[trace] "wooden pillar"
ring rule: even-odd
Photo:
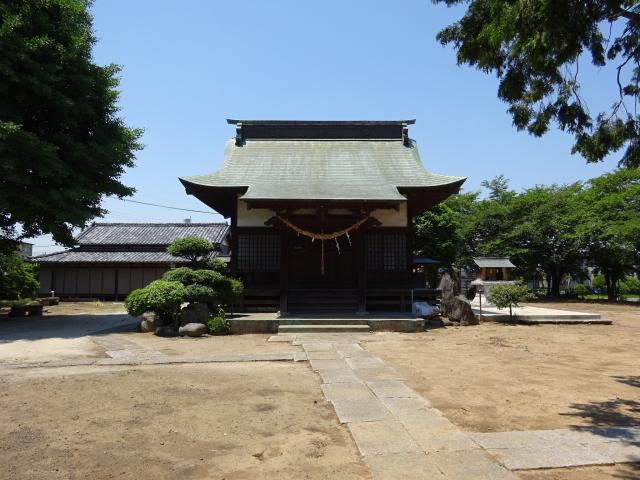
[[[289,259],[290,255],[289,248],[289,235],[286,230],[282,230],[280,234],[281,241],[280,270],[280,315],[285,316],[288,311],[289,265]]]
[[[366,308],[366,241],[365,234],[361,231],[356,233],[357,263],[357,288],[358,306],[357,315],[363,315],[367,313]]]
[[[237,205],[238,199],[234,198],[235,203],[233,207],[233,211],[230,220],[230,235],[229,242],[230,264],[230,272],[232,277],[237,277],[237,210]]]

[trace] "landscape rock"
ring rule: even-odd
[[[455,288],[454,281],[446,272],[442,277],[439,288],[442,290],[442,299],[440,309],[442,314],[452,321],[458,322],[462,325],[477,325],[479,321],[473,312],[470,302],[465,296],[461,295],[455,296],[454,292]]]
[[[206,303],[193,303],[181,309],[180,322],[182,326],[193,323],[206,324],[210,317],[211,317],[211,313]]]
[[[178,331],[174,326],[168,325],[164,325],[166,326],[161,326],[156,328],[154,333],[158,336],[163,337],[174,337],[178,335]]]
[[[433,328],[441,328],[445,326],[445,321],[441,318],[437,317],[433,317],[428,319],[427,320],[427,326]]]
[[[189,323],[180,327],[178,332],[180,336],[199,337],[207,333],[208,329],[207,326],[201,323]]]
[[[475,325],[479,324],[479,320],[474,314],[470,303],[465,296],[461,295],[455,297],[451,306],[448,317],[449,319],[460,323],[460,325]]]
[[[152,312],[147,312],[137,317],[139,321],[140,319],[139,330],[144,333],[154,332],[158,325],[156,314]]]

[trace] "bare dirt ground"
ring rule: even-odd
[[[339,425],[332,408],[323,398],[318,380],[305,364],[258,363],[141,367],[107,372],[84,366],[85,375],[68,375],[60,368],[55,376],[12,378],[0,378],[0,477],[4,479],[158,479],[181,478],[242,479],[275,478],[283,479],[370,478],[345,427]]]
[[[127,333],[123,337],[143,347],[154,349],[166,355],[173,356],[187,355],[191,356],[198,355],[250,354],[274,352],[288,352],[303,351],[300,347],[293,346],[289,343],[281,342],[267,342],[271,334],[255,334],[220,336],[211,336],[196,338],[166,338],[158,337],[150,333],[146,334],[138,333]]]
[[[275,352],[301,351],[300,347],[294,347],[287,343],[266,342],[270,335],[209,336],[198,338],[166,338],[158,337],[150,333],[142,334],[136,331],[137,320],[127,315],[122,304],[113,302],[64,302],[56,306],[46,307],[47,312],[41,317],[0,318],[0,363],[5,362],[17,363],[26,362],[70,361],[83,358],[106,358],[105,349],[96,342],[92,341],[91,337],[107,335],[117,335],[144,348],[150,348],[170,356],[188,355],[249,354]]]
[[[63,315],[86,314],[93,314],[126,313],[123,302],[111,302],[90,301],[86,302],[61,302],[57,305],[44,307],[45,311],[45,315]]]
[[[601,425],[640,425],[640,308],[635,306],[568,303],[546,303],[539,306],[597,313],[615,322],[612,326],[600,325],[517,326],[489,323],[474,327],[452,327],[415,334],[382,333],[365,342],[365,348],[379,355],[402,374],[411,386],[427,398],[452,421],[465,430],[480,432],[562,428]],[[640,470],[637,465],[540,471],[521,474],[528,480],[619,478],[640,478]]]

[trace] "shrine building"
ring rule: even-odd
[[[230,270],[245,284],[245,296],[240,306],[242,310],[291,312],[324,311],[365,312],[374,310],[403,311],[409,310],[413,278],[413,218],[459,191],[466,178],[429,173],[422,165],[416,142],[409,137],[408,128],[416,121],[303,121],[227,120],[236,128],[235,137],[227,141],[221,166],[217,172],[179,178],[187,192],[230,220]]]

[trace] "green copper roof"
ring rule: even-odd
[[[439,175],[427,172],[422,165],[415,142],[411,141],[406,147],[401,140],[356,139],[350,140],[325,139],[321,140],[246,139],[240,147],[232,140],[227,141],[222,166],[217,172],[196,176],[184,177],[180,179],[185,186],[222,187],[240,187],[248,189],[240,198],[247,200],[336,200],[406,201],[406,198],[397,189],[405,187],[421,187],[460,186],[465,177]]]

